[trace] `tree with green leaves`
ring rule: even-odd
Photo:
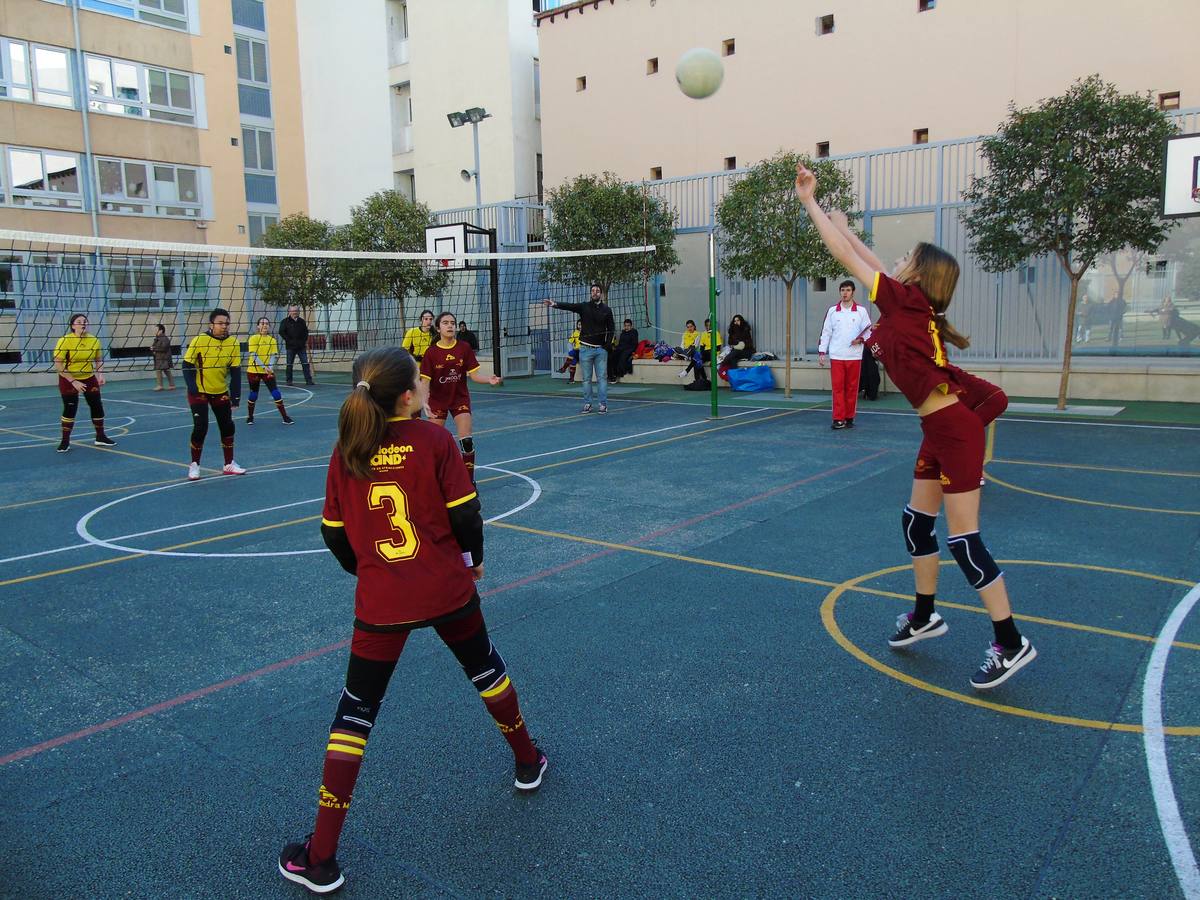
[[[1080,280],[1100,257],[1127,248],[1130,253],[1151,253],[1162,243],[1173,223],[1158,216],[1163,146],[1176,127],[1145,95],[1123,94],[1095,74],[1073,84],[1065,94],[1042,101],[1037,107],[1018,109],[1013,106],[997,134],[981,142],[987,174],[976,177],[963,197],[971,205],[963,216],[975,254],[988,272],[1008,271],[1037,256],[1054,254],[1067,274],[1070,285],[1057,409],[1065,409],[1070,371],[1075,314]]]
[[[602,175],[582,175],[548,192],[547,205],[549,211],[545,234],[548,250],[566,251],[653,245],[657,249],[651,254],[551,258],[544,266],[544,275],[552,282],[570,285],[598,284],[606,300],[612,284],[643,281],[673,269],[680,262],[675,247],[675,213],[665,200],[648,195],[642,187],[621,181],[614,173],[606,172]]]
[[[728,273],[745,280],[776,278],[784,282],[786,299],[785,328],[785,395],[791,397],[793,287],[798,279],[833,278],[843,273],[842,268],[825,247],[795,194],[796,166],[801,162],[816,174],[818,187],[817,199],[824,208],[842,210],[849,217],[855,201],[852,179],[830,160],[816,160],[791,152],[781,152],[757,164],[738,180],[722,200],[717,211],[721,263]]]
[[[281,307],[296,305],[309,309],[316,306],[331,306],[343,299],[344,291],[340,269],[336,261],[325,257],[319,258],[265,256],[257,258],[255,272],[262,300],[270,306]],[[330,223],[298,213],[283,218],[268,227],[263,236],[264,247],[280,249],[328,251],[333,249],[336,241],[336,229]]]
[[[402,252],[425,253],[425,229],[437,223],[427,205],[413,201],[393,190],[384,190],[371,195],[351,210],[351,222],[339,230],[340,248],[360,252]],[[385,260],[371,261],[355,260],[348,267],[345,281],[356,298],[383,297],[396,300],[401,327],[406,327],[405,300],[410,295],[425,297],[438,295],[446,286],[450,276],[443,271],[427,272],[418,261],[402,260]]]

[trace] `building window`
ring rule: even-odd
[[[233,0],[232,5],[233,22],[235,26],[251,29],[266,33],[265,12],[263,0]]]
[[[586,76],[580,76],[576,78],[576,92],[581,92],[587,89],[587,81]]]
[[[649,75],[657,74],[659,70],[659,61],[657,57],[646,60],[646,74]]]
[[[918,12],[925,12],[930,11],[936,8],[936,0],[918,0]]]
[[[543,157],[542,153],[536,153],[536,182],[537,202],[541,205],[544,201],[544,178]]]
[[[5,155],[7,167],[3,180],[10,189],[7,195],[8,204],[43,208],[82,210],[83,203],[79,174],[79,159],[77,154],[48,150],[9,147]]]
[[[724,169],[728,171],[729,170],[735,170],[737,166],[736,156],[731,156],[724,159]]]
[[[827,158],[830,154],[830,145],[828,141],[825,141],[816,143],[816,158]]]
[[[74,108],[68,50],[64,49],[0,38],[0,98],[32,102],[66,108]]]
[[[661,180],[663,176],[662,175],[662,167],[651,167],[650,172],[650,180]]]
[[[533,61],[533,87],[534,119],[541,119],[541,94],[540,71],[540,60],[536,58]]]
[[[814,292],[825,292],[827,289],[827,279],[824,277],[813,278],[812,283]]]
[[[1023,265],[1018,267],[1018,284],[1031,286],[1036,284],[1036,268],[1031,265]]]
[[[721,55],[727,57],[735,54],[735,39],[730,38],[723,41],[722,44],[722,51]]]
[[[246,127],[242,127],[242,144],[245,170],[254,172],[275,173],[275,168],[273,142],[273,133],[268,130]]]
[[[80,8],[140,21],[149,24],[185,31],[189,30],[189,0],[77,0]]]
[[[196,76],[187,73],[89,54],[86,58],[89,109],[103,113],[131,116],[184,124],[196,124]]]
[[[913,130],[913,144],[927,144],[929,141],[929,135],[928,128],[921,128]]]
[[[1158,109],[1163,110],[1179,110],[1181,105],[1180,98],[1180,91],[1161,93],[1158,96]]]
[[[832,34],[835,28],[834,15],[830,14],[818,17],[816,24],[817,35],[822,36]]]
[[[252,213],[248,215],[249,235],[250,246],[263,246],[265,233],[269,227],[278,223],[279,217],[275,215]]]
[[[199,219],[202,207],[199,186],[199,170],[195,168],[136,160],[97,158],[97,181],[100,197],[100,211],[107,213],[189,218]]]
[[[235,52],[237,64],[237,72],[239,81],[252,84],[265,85],[270,83],[267,53],[267,46],[265,42],[243,37],[235,37]]]

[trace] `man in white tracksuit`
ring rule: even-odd
[[[826,365],[827,359],[831,361],[833,430],[853,427],[859,386],[863,339],[872,324],[868,310],[854,301],[855,283],[847,279],[839,284],[840,302],[829,309],[825,318],[820,339],[818,361],[821,366]]]

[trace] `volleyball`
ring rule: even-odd
[[[676,80],[681,91],[687,96],[694,99],[708,98],[718,90],[723,80],[724,72],[723,65],[717,54],[706,48],[695,48],[683,54],[676,67]]]

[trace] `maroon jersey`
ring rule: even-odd
[[[883,362],[888,375],[915,409],[936,389],[946,393],[962,393],[950,369],[939,330],[927,298],[917,285],[905,285],[882,273],[876,273],[869,298],[882,314],[867,341],[872,354]]]
[[[458,610],[474,596],[474,581],[452,531],[447,510],[477,496],[454,438],[443,428],[426,421],[398,418],[389,420],[388,431],[371,462],[373,473],[369,479],[354,478],[346,469],[336,448],[329,464],[323,520],[326,525],[345,528],[348,540],[357,557],[356,617],[369,624],[382,625],[424,621]]]
[[[468,375],[480,367],[473,350],[465,341],[456,340],[450,348],[443,347],[440,342],[433,343],[422,358],[420,371],[421,377],[429,381],[429,407],[436,410],[460,410],[464,405],[468,411],[470,400],[466,382]]]

